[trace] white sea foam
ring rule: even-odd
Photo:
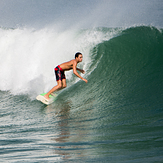
[[[0,63],[0,90],[6,91],[7,90],[14,94],[29,94],[33,99],[37,94],[48,91],[51,88],[56,84],[54,76],[53,68],[59,64],[66,61],[70,60],[74,58],[74,54],[79,51],[83,53],[83,62],[79,65],[86,70],[91,60],[90,55],[90,50],[97,44],[112,37],[114,32],[110,32],[109,34],[103,33],[102,31],[94,29],[88,30],[76,31],[72,30],[59,32],[53,28],[45,28],[40,30],[24,29],[0,29],[0,54],[1,58]],[[66,76],[68,80],[71,79],[72,72],[66,72]],[[77,77],[75,81],[77,81]]]

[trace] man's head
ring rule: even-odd
[[[75,58],[76,60],[77,58],[78,62],[82,62],[82,57],[83,59],[82,53],[78,52],[75,54]]]
[[[75,54],[75,59],[78,58],[79,55],[82,55],[82,53],[78,52]]]

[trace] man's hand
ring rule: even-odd
[[[87,84],[88,81],[87,80],[83,78],[83,82],[84,80]]]
[[[79,71],[84,74],[86,72],[83,70]]]
[[[84,70],[77,68],[75,69],[77,70],[84,74],[86,72]]]

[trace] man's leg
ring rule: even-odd
[[[66,88],[67,84],[66,83],[66,79],[62,79],[62,88]]]
[[[57,85],[55,86],[46,94],[43,96],[48,100],[50,100],[49,95],[55,91],[62,88],[62,81],[60,79],[58,82],[57,80]]]

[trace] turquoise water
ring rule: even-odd
[[[41,74],[40,63],[36,61],[34,65],[31,58],[32,54],[24,55],[29,67],[24,66],[21,72],[19,69],[25,63],[19,62],[23,58],[16,57],[12,57],[8,51],[12,51],[12,44],[8,44],[11,49],[7,51],[9,57],[2,56],[5,60],[2,65],[2,70],[6,69],[10,77],[1,72],[0,96],[1,100],[0,107],[0,158],[2,162],[126,162],[162,162],[163,158],[162,154],[163,148],[162,144],[163,140],[163,102],[162,104],[163,91],[163,30],[149,26],[138,26],[124,29],[122,28],[101,28],[78,31],[75,35],[74,39],[77,44],[82,43],[81,49],[86,49],[83,54],[85,59],[83,65],[79,65],[85,68],[86,72],[85,77],[88,81],[87,84],[80,80],[71,74],[67,74],[68,87],[64,90],[60,92],[55,102],[48,106],[41,103],[33,98],[38,94],[49,89],[48,85],[49,81],[53,82],[53,78],[47,78],[46,74]],[[9,36],[15,35],[19,38],[20,31],[1,29],[2,33],[8,32]],[[36,32],[23,31],[31,36],[35,35],[34,39],[39,40]],[[41,59],[45,64],[44,69],[48,67],[46,58],[43,54]],[[54,63],[48,62],[50,70]],[[57,62],[64,58],[57,56]],[[89,40],[93,37],[95,41]],[[13,73],[17,78],[12,77]],[[14,55],[18,51],[13,51]],[[38,69],[33,66],[37,65]],[[26,36],[23,36],[26,41]],[[49,75],[51,77],[53,72]],[[42,87],[44,84],[44,91]],[[12,68],[8,65],[11,64]],[[49,85],[55,85],[50,83]]]

